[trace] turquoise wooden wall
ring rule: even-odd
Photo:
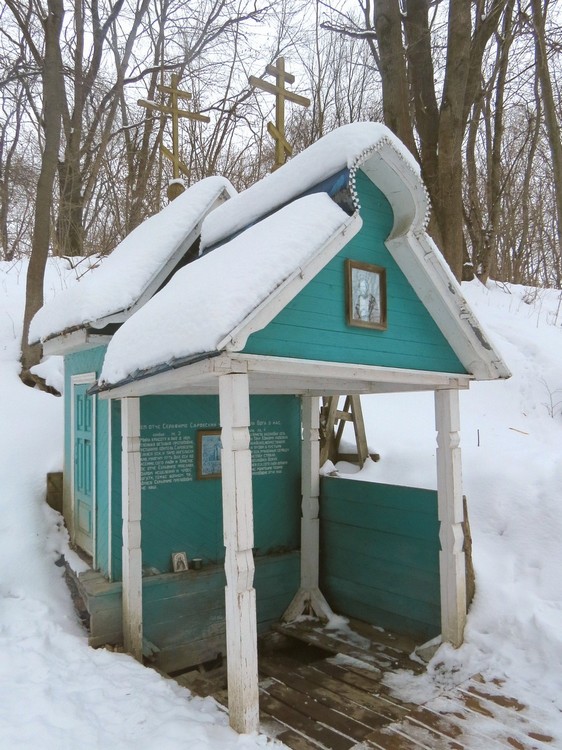
[[[396,632],[407,633],[425,640],[440,633],[439,545],[437,509],[437,495],[436,491],[327,477],[321,478],[321,583],[321,589],[335,611]]]
[[[156,665],[164,670],[177,670],[213,659],[220,653],[225,654],[225,575],[222,566],[215,565],[199,571],[147,577],[143,579],[143,613],[145,638],[160,649],[155,658]],[[300,556],[298,551],[282,554],[257,557],[255,579],[258,632],[266,632],[273,623],[278,622],[291,601],[298,587],[300,568]],[[90,614],[90,644],[94,646],[122,642],[122,588],[120,582],[110,582],[93,576],[80,581],[80,588]]]
[[[359,172],[357,181],[363,222],[363,228],[348,244],[275,318],[266,328],[251,335],[244,350],[248,353],[318,360],[459,373],[465,370],[416,294],[384,245],[393,223],[392,209],[384,196],[363,173]],[[345,312],[345,262],[347,258],[385,267],[387,276],[388,328],[382,331],[347,326]]]
[[[94,520],[96,528],[96,562],[99,568],[107,574],[109,563],[108,536],[107,532],[109,517],[109,458],[108,441],[109,437],[108,418],[108,403],[94,396],[96,417],[95,443],[96,459],[96,516]],[[70,491],[70,479],[73,468],[71,464],[71,401],[72,397],[71,376],[93,372],[98,376],[102,365],[106,347],[99,347],[74,353],[65,357],[65,374],[64,403],[65,418],[64,471],[65,493]]]
[[[222,561],[224,557],[221,478],[198,480],[196,475],[197,431],[217,428],[219,424],[218,398],[213,396],[155,396],[141,398],[142,547],[144,567],[152,574],[171,572],[171,552],[186,551],[189,558],[201,557],[205,565]],[[300,457],[301,445],[300,399],[293,396],[251,396],[251,446],[253,453],[253,475],[255,550],[256,556],[296,549],[300,543]],[[115,403],[112,417],[112,580],[121,579],[121,447],[119,405]]]

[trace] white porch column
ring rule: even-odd
[[[463,521],[463,506],[460,437],[459,397],[457,389],[435,390],[435,402],[437,441],[437,469],[438,511],[440,526],[439,536],[441,545],[440,558],[440,582],[442,639],[457,647],[461,645],[466,618],[466,590]]]
[[[141,539],[141,466],[140,443],[140,408],[139,397],[121,398],[122,454],[122,512],[123,526],[122,533],[123,541],[122,556],[123,574],[122,597],[124,646],[126,651],[142,662],[143,627],[142,618],[142,562]]]
[[[225,594],[227,655],[228,699],[231,727],[242,734],[259,730],[259,701],[258,678],[256,600],[254,584],[252,476],[249,427],[250,421],[248,374],[228,374],[219,376],[220,415],[222,452],[221,459],[226,586]]]
[[[288,622],[304,614],[314,614],[321,618],[329,618],[333,613],[319,589],[319,505],[320,483],[320,442],[319,427],[320,399],[316,397],[306,397],[302,396],[302,408],[303,435],[302,446],[302,484],[301,555],[301,576],[300,589],[284,614],[283,619]]]

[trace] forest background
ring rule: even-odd
[[[171,169],[160,148],[170,142],[169,119],[138,105],[138,98],[164,103],[157,85],[169,84],[171,73],[181,76],[181,88],[192,93],[188,109],[210,116],[210,123],[180,120],[180,157],[189,169],[188,184],[220,172],[240,191],[271,170],[275,148],[266,130],[274,99],[249,87],[249,75],[263,76],[266,66],[283,55],[296,80],[293,90],[312,99],[309,108],[287,105],[287,136],[296,153],[339,125],[361,120],[384,121],[417,157],[432,205],[429,229],[457,278],[489,279],[543,287],[562,288],[562,145],[560,140],[562,15],[559,0],[281,0],[50,0],[6,0],[0,9],[0,260],[10,261],[29,256],[23,343],[22,377],[33,383],[29,370],[41,353],[26,345],[28,323],[43,301],[43,278],[48,254],[67,257],[80,275],[83,256],[109,253],[136,225],[163,206]]]

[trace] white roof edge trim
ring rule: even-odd
[[[111,338],[110,336],[89,333],[86,329],[82,328],[68,333],[63,333],[47,340],[43,344],[43,349],[42,353],[43,357],[59,355],[65,355],[84,350],[93,348],[107,344]]]
[[[388,239],[386,245],[394,259],[405,275],[416,293],[431,315],[447,341],[467,371],[477,380],[507,379],[512,375],[500,355],[486,336],[477,319],[463,295],[460,287],[440,252],[425,231],[420,230],[416,233],[410,232],[402,236]]]
[[[288,277],[239,324],[217,344],[217,351],[239,352],[243,350],[250,335],[268,325],[273,319],[322,269],[361,229],[363,222],[357,211],[352,216],[348,218],[307,263],[297,269]]]
[[[429,197],[423,181],[389,139],[385,137],[358,156],[351,170],[352,190],[355,202],[360,205],[356,187],[356,176],[358,169],[362,170],[381,191],[391,205],[395,222],[388,239],[398,237],[410,231],[424,230],[429,220]]]

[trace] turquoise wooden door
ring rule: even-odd
[[[89,554],[93,554],[93,543],[95,516],[94,509],[94,420],[93,397],[86,395],[91,383],[74,384],[74,479],[73,483],[74,493],[74,531],[76,544]]]

